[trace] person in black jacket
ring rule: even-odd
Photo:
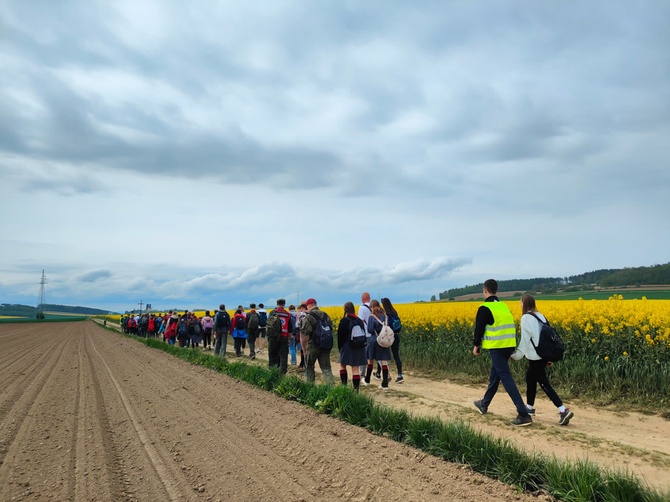
[[[221,304],[218,311],[215,316],[214,323],[215,343],[214,352],[215,356],[220,354],[225,356],[227,343],[227,338],[231,320],[230,321],[230,316],[225,309],[225,305]]]
[[[355,308],[353,302],[346,302],[344,305],[344,316],[339,324],[337,333],[338,339],[339,358],[340,368],[340,377],[342,385],[347,385],[348,374],[347,370],[347,366],[352,366],[352,381],[355,392],[359,391],[361,377],[360,374],[360,366],[367,364],[367,360],[365,352],[365,345],[358,347],[353,347],[352,341],[352,333],[357,325],[360,329],[359,333],[364,340],[368,339],[365,333],[365,324],[355,313]]]

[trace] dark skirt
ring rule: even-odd
[[[372,335],[372,336],[368,338],[368,343],[366,349],[367,360],[384,361],[388,361],[392,360],[392,355],[390,347],[388,348],[381,347],[377,342],[377,338],[376,335]]]
[[[366,352],[366,347],[356,348],[351,348],[349,343],[345,343],[340,352],[339,360],[340,364],[343,364],[349,366],[359,366],[367,364]]]

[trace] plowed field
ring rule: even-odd
[[[106,330],[91,322],[0,325],[0,380],[3,386],[0,397],[0,500],[143,500],[273,500],[301,501],[324,500],[473,501],[537,500],[460,466],[450,464],[362,430],[211,371],[197,367]]]

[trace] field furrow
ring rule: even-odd
[[[212,371],[197,367],[86,322],[42,324],[28,337],[13,325],[0,326],[4,354],[22,355],[29,346],[32,364],[24,371],[22,385],[5,387],[1,402],[6,404],[0,437],[3,455],[0,467],[0,499],[87,500],[320,500],[326,497],[342,500],[484,500],[534,500],[500,483],[367,432]],[[1,367],[0,378],[17,380],[16,369]],[[35,343],[33,339],[48,332],[50,344]],[[10,407],[8,398],[16,398]]]

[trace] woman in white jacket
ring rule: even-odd
[[[534,406],[537,390],[537,383],[558,409],[560,425],[567,425],[574,414],[570,409],[565,407],[561,399],[551,385],[547,377],[545,367],[551,367],[552,363],[541,358],[537,353],[535,348],[539,342],[541,326],[540,320],[546,323],[546,318],[536,308],[535,298],[529,294],[525,294],[521,299],[522,316],[521,321],[521,337],[518,347],[511,357],[515,360],[521,360],[524,356],[530,361],[526,372],[527,394],[527,408],[530,415],[536,415]]]

